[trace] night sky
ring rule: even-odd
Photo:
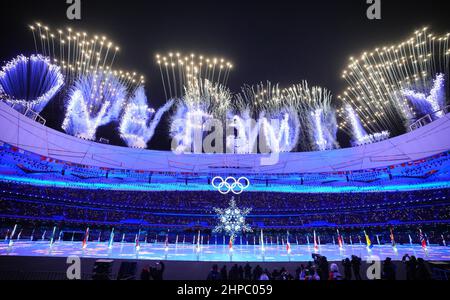
[[[312,84],[327,87],[337,96],[346,86],[340,76],[351,55],[358,55],[365,50],[396,43],[408,37],[416,29],[428,26],[436,33],[450,32],[450,22],[446,0],[382,0],[382,20],[368,20],[366,16],[366,0],[292,1],[229,0],[225,1],[173,1],[135,0],[119,1],[97,0],[82,0],[82,21],[71,21],[66,18],[66,0],[1,0],[0,5],[2,15],[0,19],[2,40],[0,50],[0,61],[6,61],[20,53],[30,54],[35,48],[28,25],[38,20],[54,29],[68,26],[94,34],[105,35],[121,47],[121,51],[116,60],[116,67],[145,74],[147,94],[153,106],[158,107],[165,101],[159,71],[154,60],[154,54],[170,51],[194,52],[226,58],[232,61],[235,67],[230,77],[229,86],[233,92],[239,92],[242,84],[255,84],[267,80],[285,87],[306,79]],[[59,127],[63,116],[60,101],[55,101],[42,113],[51,127]],[[157,135],[150,144],[151,149],[168,149],[167,120],[159,125]],[[107,126],[99,130],[98,135],[108,138],[115,144],[122,144],[114,131],[114,126]]]

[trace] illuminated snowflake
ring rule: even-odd
[[[215,211],[219,220],[219,224],[215,227],[214,232],[223,232],[233,237],[242,232],[252,232],[251,227],[245,223],[246,216],[250,213],[252,209],[250,208],[239,209],[236,205],[234,198],[232,198],[229,204],[229,207],[224,209],[214,208],[214,212]]]

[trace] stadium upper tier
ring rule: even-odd
[[[45,126],[19,113],[3,102],[0,102],[0,141],[23,150],[30,152],[45,158],[62,161],[71,164],[107,169],[162,173],[217,174],[271,175],[275,174],[279,175],[335,173],[339,174],[357,171],[383,169],[435,156],[450,150],[450,113],[432,123],[401,136],[384,141],[359,147],[317,152],[291,153],[281,153],[278,158],[270,159],[268,164],[263,162],[269,155],[207,154],[186,154],[178,155],[172,152],[156,151],[128,148],[102,144],[73,137]]]
[[[50,223],[55,222],[76,226],[82,224],[119,227],[140,226],[144,228],[179,229],[188,229],[199,228],[210,229],[217,224],[217,214],[213,208],[227,208],[231,196],[225,196],[215,192],[145,192],[90,190],[76,190],[63,188],[41,187],[12,183],[0,183],[0,221],[17,222],[21,223],[29,221]],[[329,194],[246,193],[234,197],[239,208],[253,208],[246,218],[252,228],[269,228],[273,229],[302,228],[350,227],[377,226],[386,227],[390,225],[403,226],[450,224],[450,189],[436,189],[436,190],[401,192],[390,192],[363,194],[349,193]]]

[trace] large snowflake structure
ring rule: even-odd
[[[219,224],[215,227],[214,232],[222,232],[231,236],[234,237],[240,233],[252,232],[251,228],[245,221],[246,216],[251,212],[252,208],[245,208],[241,209],[236,206],[236,203],[233,196],[230,202],[228,208],[222,209],[218,208],[214,208],[214,212],[215,211],[219,220]]]

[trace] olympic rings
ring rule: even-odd
[[[242,193],[250,186],[250,182],[248,178],[244,177],[239,177],[241,178],[237,179],[233,177],[228,177],[224,179],[218,175],[217,177],[213,178],[211,183],[214,188],[218,190],[221,194],[226,195],[230,193],[231,192],[236,195],[238,195]],[[220,183],[217,182],[220,181]]]

